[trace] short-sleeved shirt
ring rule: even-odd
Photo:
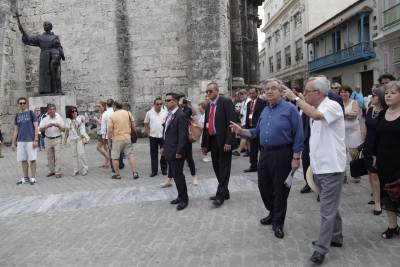
[[[112,139],[115,140],[123,140],[130,139],[131,137],[131,120],[134,124],[134,120],[133,117],[128,111],[124,110],[121,109],[116,111],[110,115],[110,117],[108,121],[108,130],[112,129],[113,133]]]
[[[150,137],[158,138],[162,138],[163,136],[163,125],[165,122],[168,113],[166,110],[162,109],[157,113],[153,108],[147,112],[144,121],[144,123],[149,124],[150,132]]]
[[[62,127],[64,128],[64,121],[62,117],[57,113],[55,113],[55,115],[52,119],[52,117],[48,115],[44,118],[42,119],[40,123],[39,128],[46,128],[48,124],[52,123],[53,124],[58,124]],[[45,136],[48,137],[52,138],[53,137],[57,137],[61,135],[62,134],[61,130],[57,127],[53,126],[54,127],[50,127],[45,130]]]
[[[34,122],[37,122],[37,118],[33,111],[27,111],[25,112],[20,112],[16,114],[14,123],[17,127],[18,128],[17,141],[20,142],[33,142],[35,138],[34,129]]]
[[[333,101],[326,97],[320,104],[317,109],[325,117],[321,120],[311,120],[310,123],[311,134],[310,139],[310,164],[314,174],[322,174],[344,172],[346,164],[345,128],[343,111],[341,107],[337,102]]]

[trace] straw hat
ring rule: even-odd
[[[308,167],[306,174],[306,177],[307,183],[312,190],[313,191],[317,193],[319,193],[319,189],[318,187],[315,183],[314,177],[311,167],[312,166]]]

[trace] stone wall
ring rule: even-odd
[[[16,101],[19,96],[27,96],[25,86],[25,75],[23,61],[23,48],[17,40],[17,36],[16,31],[17,29],[15,21],[11,12],[13,1],[7,0],[0,0],[0,125],[5,139],[7,142],[10,138],[13,127],[13,119],[17,109]]]
[[[62,85],[64,93],[76,96],[79,111],[93,111],[97,100],[113,98],[121,101],[132,109],[136,117],[141,120],[155,97],[161,96],[170,91],[186,93],[196,104],[204,98],[205,86],[209,81],[214,80],[220,84],[222,93],[229,94],[230,80],[230,38],[228,0],[162,0],[84,0],[16,0],[23,27],[28,34],[35,34],[43,32],[42,25],[45,20],[53,23],[53,32],[59,36],[67,59],[62,62]],[[0,44],[3,48],[1,69],[1,101],[5,101],[15,109],[15,99],[17,95],[32,96],[38,93],[39,48],[22,45],[21,37],[14,18],[10,14],[10,0],[0,0],[1,5],[7,14],[6,19],[0,22]],[[1,112],[12,115],[16,112],[2,106]],[[1,120],[7,120],[2,115]]]

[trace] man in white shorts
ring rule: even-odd
[[[29,184],[34,185],[36,182],[36,161],[37,157],[38,135],[38,127],[37,120],[36,116],[34,112],[28,109],[27,98],[22,97],[17,100],[20,110],[21,111],[16,114],[14,123],[15,125],[13,134],[12,145],[12,150],[17,152],[17,161],[21,162],[22,166],[23,176],[20,180],[17,181],[17,185],[29,183]],[[29,179],[28,171],[30,165],[31,172],[31,176]]]

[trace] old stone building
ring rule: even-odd
[[[14,15],[16,11],[22,15],[21,22],[28,33],[42,32],[42,23],[47,20],[53,23],[53,31],[60,37],[67,61],[62,62],[62,86],[66,98],[73,99],[80,111],[94,111],[95,101],[112,97],[130,106],[136,116],[141,119],[155,96],[160,96],[169,91],[183,92],[196,102],[204,97],[205,85],[212,79],[220,84],[223,93],[229,94],[232,87],[232,76],[242,80],[241,85],[258,83],[257,28],[259,24],[257,9],[263,0],[145,0],[0,0],[0,121],[3,132],[9,133],[13,117],[16,111],[16,99],[21,96],[34,97],[38,91],[38,65],[40,48],[23,46]]]

